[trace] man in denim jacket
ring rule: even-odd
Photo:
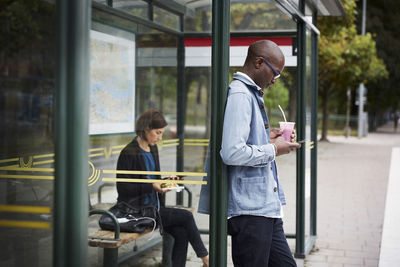
[[[223,161],[228,167],[229,184],[228,205],[228,232],[232,238],[232,258],[235,266],[244,267],[277,267],[296,266],[287,242],[282,225],[282,205],[286,204],[283,190],[278,178],[275,162],[275,157],[289,152],[301,146],[297,143],[284,141],[278,129],[270,129],[263,98],[263,90],[276,82],[284,67],[285,60],[283,54],[277,45],[271,41],[261,40],[250,45],[245,63],[241,72],[236,72],[230,85],[224,119],[222,145],[220,153]],[[199,212],[206,213],[204,207],[209,203],[205,202],[199,204]],[[294,141],[294,131],[291,139]]]

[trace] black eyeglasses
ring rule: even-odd
[[[264,57],[260,56],[259,58],[262,58],[265,63],[271,68],[275,76],[274,75],[274,80],[278,79],[280,77],[281,73],[276,70],[269,61],[267,61]]]

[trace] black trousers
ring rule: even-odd
[[[282,219],[276,218],[270,218],[259,216],[254,216],[244,215],[230,218],[228,221],[228,232],[231,236],[232,240],[232,258],[235,267],[297,267],[296,263],[292,255],[284,233]]]
[[[184,267],[186,263],[188,246],[188,243],[190,243],[198,257],[203,257],[208,255],[208,252],[203,243],[201,239],[199,231],[197,227],[192,213],[186,210],[173,208],[160,207],[160,214],[164,230],[168,233],[174,237],[174,244],[172,254],[172,267]]]

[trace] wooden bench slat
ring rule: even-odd
[[[120,235],[120,240],[114,240],[115,235],[114,231],[100,230],[97,231],[89,235],[89,239],[88,242],[89,246],[93,247],[110,248],[118,248],[124,244],[128,243],[135,240],[140,237],[152,231],[152,229],[148,229],[142,233],[133,233],[121,232]]]

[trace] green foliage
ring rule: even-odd
[[[270,29],[274,30],[291,29],[295,29],[296,25],[294,21],[280,10],[278,8],[275,3],[272,2],[268,3],[255,3],[251,4],[247,3],[231,3],[231,15],[230,26],[232,31],[239,30],[266,30]]]
[[[274,110],[278,109],[278,105],[280,105],[283,109],[287,109],[288,108],[289,100],[289,91],[285,84],[281,81],[278,80],[276,84],[270,86],[270,87],[265,90],[264,99],[266,107],[269,109],[269,114],[271,113],[270,110]],[[284,72],[283,71],[281,79],[290,79],[288,74]]]
[[[387,77],[388,74],[382,60],[377,58],[376,44],[369,33],[364,36],[357,34],[355,23],[356,10],[355,0],[344,0],[343,3],[347,13],[345,17],[324,17],[319,20],[318,24],[321,34],[319,41],[319,70],[320,86],[322,90],[326,90],[326,87],[346,89],[349,86],[353,88],[361,82],[367,83],[370,81]]]
[[[231,3],[230,8],[230,27],[231,31],[246,31],[253,30],[257,31],[274,30],[296,29],[296,23],[288,16],[279,9],[273,1],[260,3]],[[211,20],[212,14],[210,9],[198,9],[195,17],[185,17],[185,32],[191,31],[198,32],[211,31]]]
[[[368,0],[367,7],[367,12],[366,27],[367,31],[373,33],[372,38],[375,40],[379,57],[383,60],[389,73],[389,79],[372,81],[368,85],[368,110],[370,117],[374,117],[377,124],[379,123],[379,119],[383,117],[385,112],[392,111],[400,108],[400,87],[398,86],[400,82],[400,73],[398,70],[398,65],[400,61],[400,54],[398,50],[400,46],[400,31],[398,30],[400,26],[400,9],[398,8],[399,0]],[[358,4],[358,9],[362,10],[362,0]]]
[[[42,38],[41,29],[38,18],[42,17],[46,17],[53,13],[54,4],[44,1],[20,0],[0,0],[0,57],[2,54],[8,57],[18,54],[23,49],[30,46],[34,40]]]
[[[356,0],[343,0],[342,2],[347,14],[343,17],[320,17],[318,21],[318,27],[321,33],[319,40],[319,93],[322,97],[323,117],[323,130],[322,139],[325,139],[327,131],[328,101],[333,101],[337,97],[345,94],[347,88],[355,89],[360,82],[366,83],[389,77],[388,73],[382,60],[377,57],[377,53],[376,44],[370,33],[363,36],[358,34],[355,23],[357,14],[356,5]]]

